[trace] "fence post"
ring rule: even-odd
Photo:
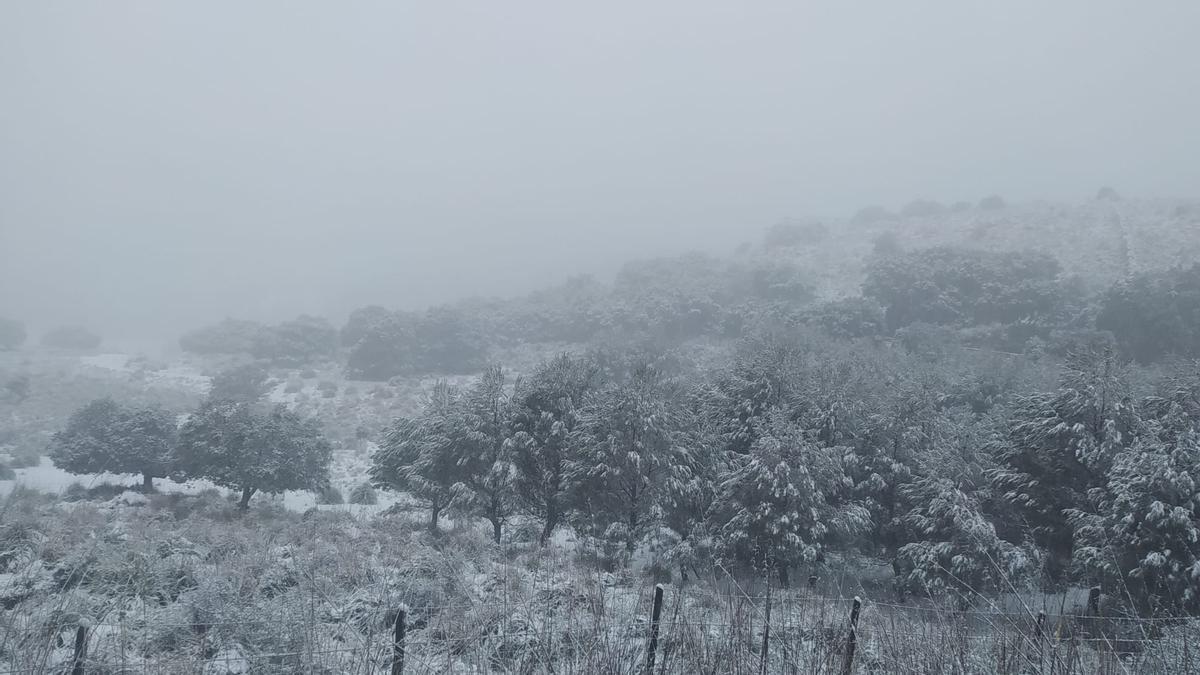
[[[393,653],[391,667],[391,675],[402,675],[404,670],[405,652],[406,624],[407,605],[403,604],[398,608],[394,626]]]
[[[1101,591],[1101,587],[1097,585],[1092,587],[1089,590],[1088,605],[1089,612],[1094,616],[1099,616],[1100,612],[1099,607],[1099,603]]]
[[[84,667],[87,656],[87,628],[82,622],[77,628],[74,645],[74,652],[72,664],[71,675],[84,675],[85,671]]]
[[[760,671],[761,675],[766,675],[768,669],[769,659],[769,651],[768,653],[770,635],[772,599],[769,585],[768,584],[766,599],[764,630],[761,649],[760,660]]]
[[[663,588],[661,584],[657,584],[654,591],[650,638],[649,642],[646,666],[645,671],[646,675],[653,675],[657,647],[659,635],[659,627],[663,597]]]
[[[853,668],[853,659],[855,654],[857,643],[857,638],[856,634],[858,621],[861,608],[861,601],[860,597],[854,596],[850,619],[850,626],[847,640],[845,657],[842,671],[843,675],[851,675]]]

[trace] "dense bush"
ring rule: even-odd
[[[1141,274],[1115,284],[1102,297],[1096,323],[1098,329],[1111,331],[1124,353],[1142,362],[1158,360],[1169,354],[1188,356],[1200,356],[1200,264],[1187,269],[1175,269],[1164,273]]]
[[[295,319],[258,331],[250,349],[250,353],[253,357],[284,365],[302,365],[318,359],[331,357],[337,349],[338,332],[329,322],[322,318],[303,315]]]
[[[213,377],[209,393],[210,399],[223,400],[251,402],[259,401],[267,392],[268,388],[266,383],[269,373],[265,366],[260,363],[251,363],[224,370]]]
[[[53,348],[77,350],[91,350],[96,348],[101,344],[102,338],[81,326],[64,326],[52,330],[44,334],[41,339],[42,345]]]
[[[871,260],[863,290],[864,295],[878,300],[884,307],[888,328],[895,329],[919,321],[935,324],[966,326],[993,323],[1011,324],[1019,320],[1050,315],[1060,309],[1064,302],[1065,291],[1058,279],[1061,267],[1053,257],[1038,253],[996,253],[966,249],[940,247],[913,251],[892,257],[876,257]]]
[[[227,318],[217,324],[194,330],[183,335],[180,339],[180,346],[184,351],[197,354],[249,354],[260,334],[266,327],[256,322]]]

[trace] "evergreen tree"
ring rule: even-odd
[[[1052,580],[1059,580],[1068,569],[1073,543],[1073,529],[1068,521],[1067,511],[1087,506],[1089,490],[1104,486],[1114,459],[1132,439],[1138,422],[1137,414],[1128,397],[1123,371],[1111,349],[1074,353],[1065,368],[1059,392],[1026,395],[1017,400],[1004,433],[991,444],[1000,465],[992,474],[996,488],[1027,523],[1035,542],[1048,550],[1047,571]]]
[[[240,492],[239,508],[246,509],[256,492],[279,493],[288,490],[319,490],[329,483],[328,470],[333,450],[314,420],[304,419],[280,405],[263,414],[245,402],[209,401],[190,417],[181,430],[177,456],[177,473],[181,479],[201,478]]]
[[[805,563],[813,563],[823,556],[826,546],[838,537],[859,533],[868,525],[869,514],[862,506],[841,501],[849,486],[841,462],[846,448],[828,448],[817,445],[796,425],[777,412],[764,422],[748,454],[731,456],[729,472],[720,480],[719,499],[724,512],[721,534],[725,548],[732,557],[765,573],[777,570],[784,585],[788,584],[788,568]]]
[[[569,485],[568,470],[570,439],[578,424],[578,412],[585,395],[596,386],[596,368],[588,360],[563,354],[540,366],[529,379],[518,383],[515,398],[512,447],[514,464],[517,468],[517,494],[523,510],[543,523],[539,542],[544,545],[567,514]]]
[[[571,439],[573,453],[567,464],[568,481],[577,497],[578,521],[594,534],[602,534],[611,524],[620,523],[627,550],[631,552],[637,543],[661,517],[661,506],[676,482],[688,480],[689,454],[680,444],[682,438],[677,407],[680,391],[653,366],[639,364],[628,377],[612,383],[588,397],[578,416],[579,425]]]
[[[484,518],[492,525],[494,543],[501,543],[503,528],[516,512],[517,504],[515,488],[516,470],[512,456],[513,450],[511,425],[512,405],[505,388],[505,379],[501,368],[497,366],[487,369],[476,384],[462,396],[457,417],[457,427],[451,447],[457,466],[457,473],[466,490],[460,505],[468,513]]]
[[[457,407],[461,395],[458,390],[443,381],[436,384],[419,418],[398,418],[388,430],[384,442],[374,454],[369,472],[374,485],[379,488],[407,492],[422,502],[430,511],[429,529],[437,534],[441,515],[461,497],[457,457],[453,451]]]
[[[1114,459],[1104,488],[1092,490],[1089,508],[1073,509],[1069,515],[1076,534],[1075,562],[1083,574],[1101,582],[1111,593],[1127,600],[1143,615],[1200,614],[1200,436],[1195,422],[1176,404],[1161,418],[1148,423],[1146,433],[1134,443],[1120,451]]]
[[[176,425],[173,416],[156,407],[129,407],[121,405],[109,398],[94,400],[71,415],[65,428],[53,436],[49,456],[58,468],[76,474],[108,472],[122,474],[142,474],[144,488],[153,489],[153,478],[167,476],[176,435]]]

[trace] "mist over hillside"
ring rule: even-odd
[[[1200,3],[1190,0],[813,2],[695,0],[479,3],[157,2],[0,2],[0,675],[659,674],[663,675],[1200,673],[1200,125]]]

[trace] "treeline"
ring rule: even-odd
[[[484,519],[499,542],[506,528],[532,519],[544,544],[560,525],[570,525],[609,565],[625,565],[634,550],[645,549],[663,572],[687,575],[725,565],[777,574],[785,585],[793,571],[815,571],[829,551],[862,551],[891,560],[900,592],[952,596],[969,605],[986,596],[1028,587],[1095,582],[1142,614],[1200,613],[1200,368],[1170,376],[1137,393],[1115,352],[1102,348],[1077,352],[1067,360],[1057,385],[1036,380],[1045,365],[951,348],[934,361],[899,347],[868,342],[836,343],[820,336],[763,336],[747,340],[726,368],[702,374],[675,357],[629,351],[556,357],[510,385],[495,367],[466,390],[439,384],[420,416],[396,420],[373,459],[372,478],[377,487],[407,492],[423,502],[435,531],[443,513]]]
[[[328,490],[332,447],[322,434],[319,423],[280,406],[269,407],[258,402],[260,394],[248,390],[255,376],[243,368],[223,376],[226,383],[177,425],[177,415],[156,406],[127,405],[106,397],[92,402],[73,413],[64,428],[52,436],[48,456],[58,468],[74,474],[141,474],[145,491],[153,491],[155,478],[169,478],[179,482],[203,478],[240,494],[239,507],[245,509],[254,495],[260,492],[276,494],[288,490],[311,490],[320,493]]]
[[[911,342],[947,341],[1013,353],[1064,355],[1073,348],[1106,344],[1145,364],[1173,356],[1200,357],[1200,266],[1138,275],[1096,292],[1079,279],[1066,276],[1053,256],[1034,252],[997,252],[947,247],[905,251],[891,238],[881,237],[868,261],[861,295],[819,303],[803,272],[783,253],[741,255],[726,259],[695,255],[627,264],[610,287],[585,277],[516,300],[472,300],[415,311],[392,311],[376,305],[355,310],[339,332],[323,320],[305,316],[273,327],[233,319],[184,335],[180,345],[194,353],[241,353],[284,366],[340,357],[350,378],[382,381],[398,375],[477,373],[496,349],[523,343],[621,343],[653,341],[669,345],[704,336],[730,340],[768,327],[817,328],[837,338],[867,337]],[[806,229],[788,230],[788,236],[829,236]]]

